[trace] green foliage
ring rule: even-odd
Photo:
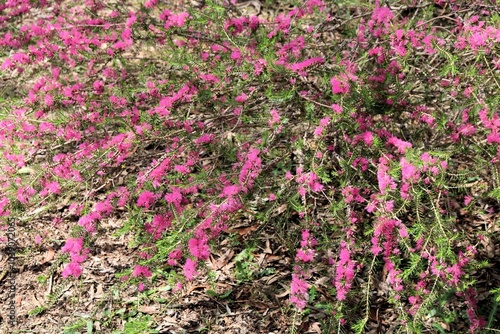
[[[7,171],[2,179],[1,200],[7,199],[9,213],[28,223],[33,212],[80,222],[66,236],[85,239],[84,249],[91,249],[98,238],[107,237],[107,219],[120,222],[111,237],[128,241],[127,268],[114,274],[117,282],[111,296],[119,301],[125,288],[140,283],[163,286],[173,293],[166,299],[155,286],[146,288],[128,308],[146,300],[165,304],[175,299],[178,286],[205,274],[213,285],[220,273],[207,269],[217,253],[235,254],[220,263],[232,263],[223,272],[237,284],[221,294],[212,286],[206,293],[213,298],[228,302],[246,284],[274,279],[271,290],[283,290],[294,274],[303,282],[289,291],[306,304],[300,316],[312,318],[317,309],[324,310],[323,332],[365,332],[372,320],[370,305],[396,316],[395,331],[418,333],[433,331],[444,333],[474,319],[464,311],[471,291],[482,289],[477,273],[488,268],[480,238],[499,239],[489,230],[473,236],[467,223],[496,212],[500,198],[497,139],[498,83],[498,45],[488,40],[474,49],[471,34],[500,25],[499,14],[462,4],[402,6],[381,7],[369,1],[339,1],[311,10],[311,2],[285,1],[298,9],[287,17],[288,8],[267,21],[238,17],[241,4],[227,6],[216,0],[206,0],[204,8],[193,8],[182,18],[166,12],[165,1],[152,10],[143,3],[128,2],[106,5],[115,9],[112,27],[119,26],[137,10],[137,22],[131,24],[133,46],[121,48],[112,42],[83,46],[39,64],[31,53],[28,67],[16,60],[18,85],[30,87],[32,103],[24,102],[28,93],[0,91],[1,161]],[[102,310],[106,330],[112,328],[117,317],[126,321],[123,329],[114,333],[153,333],[157,318],[130,308]],[[497,288],[488,294],[492,304],[473,310],[492,328],[496,323],[500,293]],[[55,285],[46,305],[32,310],[29,315],[38,316],[63,299],[64,285]],[[68,333],[95,332],[91,319],[80,319],[63,330]],[[47,274],[38,276],[38,282],[45,285],[63,262],[73,261],[74,253],[57,258]],[[153,277],[131,277],[134,264],[149,267]],[[100,32],[92,27],[84,31],[99,41],[107,32],[124,38],[126,31]],[[150,232],[162,214],[166,220],[159,235]],[[49,182],[57,182],[61,191],[42,195]],[[18,33],[17,23],[0,27],[1,32]],[[83,223],[91,217],[98,233],[90,233]],[[119,209],[117,203],[124,189],[131,195]],[[15,53],[2,45],[2,62]],[[60,82],[48,70],[61,67]],[[58,40],[53,49],[66,50],[69,46]],[[54,130],[38,131],[41,124],[54,126]],[[68,213],[69,202],[82,212]],[[195,262],[196,274],[186,274]],[[45,101],[48,93],[54,94],[52,103]],[[147,192],[153,199],[138,200]],[[274,6],[273,1],[261,1],[264,6]],[[479,10],[478,23],[470,19]],[[77,83],[83,87],[62,91]],[[69,57],[74,63],[70,68],[64,58]],[[449,21],[462,23],[452,29]],[[303,65],[315,57],[314,65]],[[131,137],[120,142],[120,134]],[[58,36],[47,36],[47,43]]]

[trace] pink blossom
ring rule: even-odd
[[[194,261],[189,258],[187,258],[183,270],[184,268],[184,275],[186,279],[186,280],[191,281],[198,274],[196,271],[197,262]]]
[[[182,255],[182,250],[178,249],[175,249],[175,250],[169,253],[168,259],[167,261],[168,265],[173,266],[177,265],[178,264],[177,261],[181,259]]]
[[[136,265],[133,271],[132,276],[135,277],[141,277],[139,276],[147,277],[151,277],[152,275],[152,273],[147,266],[144,266]]]
[[[145,224],[144,227],[146,231],[147,232],[153,235],[155,240],[158,240],[161,236],[163,232],[169,228],[171,224],[171,220],[165,215],[155,215],[152,220],[152,221]]]
[[[426,165],[429,164],[433,164],[437,161],[435,157],[434,159],[428,152],[424,152],[420,157],[421,161],[425,163]]]
[[[385,202],[384,208],[386,212],[392,212],[394,208],[394,200],[390,200]]]
[[[187,166],[183,165],[175,165],[174,167],[175,171],[179,172],[180,173],[185,175],[189,173],[189,168]]]
[[[315,138],[319,137],[323,134],[324,128],[325,127],[319,126],[315,128],[314,133],[313,133]]]
[[[36,190],[33,188],[29,186],[27,186],[25,187],[19,188],[17,192],[17,199],[23,204],[29,204],[29,200],[36,194]]]
[[[349,251],[345,242],[346,241],[341,241],[340,249],[339,260],[336,267],[336,274],[334,282],[335,287],[337,291],[337,300],[342,301],[346,298],[347,294],[351,287],[352,281],[354,277],[354,273],[355,263],[351,260]]]
[[[464,205],[466,205],[466,206],[470,204],[473,198],[472,196],[465,196],[464,199]]]
[[[2,64],[1,67],[2,70],[14,68],[15,65],[14,64],[9,58],[6,58]]]
[[[344,201],[347,203],[354,201],[361,203],[365,201],[363,197],[360,194],[360,189],[356,187],[351,186],[347,186],[342,189],[342,194],[344,197]]]
[[[211,142],[215,137],[215,135],[213,134],[203,134],[203,135],[196,139],[195,142],[197,144],[207,144]]]
[[[97,94],[102,94],[104,90],[104,82],[100,81],[101,80],[96,80],[93,84],[94,93]]]
[[[381,194],[385,194],[388,189],[393,191],[396,187],[396,183],[395,182],[389,174],[388,171],[389,168],[386,164],[387,162],[381,158],[381,160],[378,166],[377,176],[379,187]]]
[[[306,305],[308,297],[308,285],[305,281],[300,278],[298,274],[292,274],[291,290],[290,297],[290,302],[296,305],[298,309],[303,309]]]
[[[367,146],[371,146],[373,142],[373,133],[370,131],[365,131],[362,135],[363,140]]]
[[[235,100],[237,102],[242,103],[247,100],[248,96],[246,94],[242,93],[242,94],[236,97]]]
[[[172,27],[181,27],[185,25],[185,20],[189,17],[189,13],[185,12],[184,12],[177,14],[172,14],[170,11],[166,10],[161,14],[160,18],[164,17],[167,18],[167,21],[164,25],[164,29],[168,29]]]
[[[495,131],[488,134],[487,139],[488,144],[497,143],[497,144],[500,143],[500,134],[496,131]]]
[[[301,310],[305,308],[307,304],[305,297],[296,295],[291,295],[290,298],[290,302],[296,306],[299,310]]]
[[[408,182],[415,181],[419,178],[419,174],[417,168],[409,163],[405,158],[401,158],[400,163],[401,168],[402,172],[402,181],[404,182]]]
[[[343,109],[342,106],[341,106],[337,104],[332,104],[331,106],[333,110],[336,114],[341,114]]]
[[[81,254],[75,253],[70,253],[70,258],[72,262],[81,264],[82,263],[87,259],[88,250],[89,249],[86,249],[87,251]]]
[[[113,210],[113,208],[110,202],[110,200],[106,200],[104,201],[100,201],[94,204],[94,211],[98,213],[110,214]]]
[[[274,126],[272,125],[276,124],[280,123],[280,116],[277,110],[276,109],[272,109],[270,112],[272,118],[268,121],[269,126]]]
[[[214,75],[210,74],[205,74],[201,73],[200,76],[201,79],[206,81],[209,82],[216,84],[220,81],[220,79]]]
[[[461,124],[463,125],[459,126],[458,131],[461,135],[466,136],[471,136],[476,132],[476,128],[471,124],[469,123],[465,123],[467,124]]]
[[[24,63],[28,63],[29,61],[29,56],[23,53],[14,53],[11,58],[13,62]]]
[[[260,150],[255,148],[251,148],[247,154],[245,158],[246,160],[240,172],[239,177],[239,181],[242,187],[243,185],[242,191],[245,192],[249,189],[253,188],[255,178],[259,175],[261,167],[262,162],[259,156]]]
[[[310,231],[305,229],[306,230],[302,230],[301,237],[302,235],[302,240],[300,244],[302,248],[308,247],[309,245],[309,239],[311,238]]]
[[[83,238],[69,238],[66,242],[66,243],[61,249],[62,252],[74,253],[78,253],[82,250],[83,244]]]
[[[153,8],[158,4],[158,0],[147,0],[144,4],[145,8]]]
[[[60,193],[59,183],[56,181],[52,181],[54,182],[49,182],[45,185],[44,189],[40,192],[40,196],[45,196],[50,193],[51,194],[56,194]]]
[[[349,84],[344,81],[336,78],[332,78],[330,81],[330,82],[332,86],[332,90],[333,94],[344,94],[349,92],[350,90]]]
[[[53,96],[50,94],[46,94],[44,98],[44,102],[46,106],[51,107],[52,107],[54,103]]]
[[[207,243],[208,240],[205,238],[201,238],[199,239],[195,238],[191,238],[188,243],[189,249],[191,254],[196,258],[201,260],[205,260],[209,258],[210,252],[209,247]]]
[[[155,202],[156,198],[155,194],[149,191],[144,191],[144,192],[140,194],[138,199],[137,202],[137,206],[146,208],[147,209]]]
[[[81,265],[79,263],[71,262],[68,264],[67,264],[65,268],[62,272],[62,276],[63,278],[67,278],[68,276],[72,276],[76,278],[77,278],[81,275],[82,271]]]
[[[322,118],[319,123],[321,127],[322,126],[324,127],[328,126],[329,123],[331,119],[330,117],[324,117],[326,118]]]
[[[314,258],[315,251],[312,249],[308,249],[302,250],[304,249],[299,249],[297,252],[296,256],[295,261],[300,262],[306,263],[308,262],[312,262]]]
[[[239,186],[235,185],[229,185],[231,186],[226,186],[223,190],[221,197],[228,197],[236,195],[239,193]]]
[[[172,192],[166,194],[164,198],[168,203],[170,203],[180,205],[181,202],[183,197],[179,189],[176,188],[172,190]]]
[[[372,16],[372,20],[373,20],[378,23],[386,23],[390,21],[394,16],[393,12],[387,7],[377,7],[373,12]]]
[[[320,57],[315,57],[317,58],[311,58],[298,63],[290,64],[289,67],[292,71],[297,72],[302,75],[305,75],[304,69],[315,64],[322,63],[324,62],[324,58]]]
[[[303,6],[307,8],[307,12],[310,14],[312,14],[314,10],[315,7],[319,9],[320,11],[324,10],[326,5],[325,4],[322,0],[307,0]]]
[[[386,142],[389,144],[391,144],[396,147],[398,151],[400,154],[404,154],[406,150],[412,147],[412,144],[399,139],[399,138],[393,136]]]

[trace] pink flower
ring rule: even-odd
[[[99,214],[95,212],[93,212],[89,214],[81,217],[80,218],[78,222],[79,225],[85,227],[85,228],[89,233],[93,233],[97,230],[95,230],[94,222],[99,218]]]
[[[70,253],[70,257],[72,262],[80,264],[84,262],[87,258],[88,252],[88,250],[87,248],[86,250],[87,252],[85,252],[82,254],[74,253]]]
[[[226,186],[223,190],[221,197],[230,197],[238,194],[239,192],[239,186],[235,185],[229,185],[231,186]]]
[[[17,192],[17,198],[19,201],[20,202],[24,204],[29,204],[29,199],[33,197],[36,192],[37,191],[33,188],[28,186],[20,188],[19,188]]]
[[[393,12],[387,7],[377,7],[373,12],[372,16],[372,20],[376,21],[378,23],[386,23],[390,21],[394,16]]]
[[[247,95],[243,93],[243,94],[240,95],[235,98],[235,101],[241,103],[242,103],[247,100],[248,96]]]
[[[290,302],[296,305],[297,308],[302,309],[306,306],[307,301],[308,297],[308,285],[305,281],[300,278],[298,274],[292,274],[291,290],[290,297]]]
[[[341,106],[337,104],[332,104],[331,106],[333,110],[336,114],[341,114],[343,109],[342,106]]]
[[[268,122],[269,126],[271,126],[275,124],[280,123],[280,116],[277,110],[276,109],[272,109],[270,112],[272,119],[271,118]]]
[[[208,247],[207,241],[209,241],[205,238],[199,239],[195,238],[191,238],[188,243],[189,249],[191,254],[196,258],[201,260],[205,260],[209,258],[210,252],[209,245]]]
[[[169,265],[173,266],[177,265],[177,261],[181,259],[182,255],[182,250],[178,249],[176,249],[169,253],[169,254],[167,262]]]
[[[249,189],[253,188],[254,180],[256,179],[260,172],[262,162],[259,156],[260,151],[259,149],[251,148],[246,156],[246,160],[240,172],[239,177],[239,181],[242,187],[242,191],[245,192]]]
[[[16,53],[11,56],[12,61],[20,63],[28,63],[29,61],[29,56],[23,53]]]
[[[133,271],[132,276],[135,277],[143,276],[144,277],[151,277],[152,275],[152,273],[147,266],[144,266],[136,265]]]
[[[77,278],[81,275],[82,271],[80,264],[74,262],[70,262],[72,263],[67,264],[65,268],[62,272],[62,276],[63,278],[67,278],[68,276],[72,276],[76,278]]]
[[[175,165],[174,167],[175,171],[179,172],[180,173],[185,175],[189,173],[189,168],[187,166],[183,165]]]
[[[399,153],[402,154],[404,154],[407,149],[412,147],[412,144],[399,139],[399,138],[393,136],[386,142],[389,144],[391,144],[397,148]]]
[[[62,248],[61,250],[64,254],[64,252],[73,253],[78,253],[82,250],[83,244],[84,241],[82,236],[82,238],[69,238],[66,242],[66,243]]]
[[[59,183],[56,181],[54,181],[47,184],[46,187],[49,192],[53,194],[58,194],[60,192]]]
[[[172,189],[174,190],[170,193],[167,193],[164,198],[168,203],[171,203],[175,205],[180,205],[181,202],[183,197],[179,189],[175,188],[177,189]]]
[[[292,71],[297,72],[302,75],[306,74],[303,70],[307,67],[311,66],[318,63],[322,63],[324,62],[324,58],[320,57],[315,57],[317,58],[311,58],[298,63],[290,64],[289,66]]]
[[[332,86],[332,90],[333,94],[344,94],[349,92],[350,90],[349,84],[342,80],[342,81],[336,78],[332,78],[330,81],[330,82]]]
[[[328,126],[329,123],[331,119],[330,117],[324,117],[326,118],[322,118],[319,123],[319,125],[324,127]]]
[[[497,143],[497,144],[500,143],[500,134],[497,132],[495,131],[488,134],[487,139],[488,144]]]
[[[161,13],[159,18],[167,21],[164,25],[164,29],[168,29],[172,27],[181,27],[185,25],[185,20],[189,17],[189,13],[185,12],[180,13],[178,14],[174,14],[172,13],[167,9]]]
[[[342,241],[340,247],[339,261],[338,261],[336,269],[335,283],[335,287],[337,291],[337,300],[341,301],[345,299],[348,292],[351,286],[354,277],[354,273],[355,263],[351,260],[349,251],[345,242],[346,241]]]
[[[388,189],[393,191],[396,187],[396,183],[395,182],[389,174],[388,172],[389,168],[386,164],[387,162],[383,160],[379,163],[378,167],[377,176],[379,187],[381,194],[385,194]]]
[[[405,182],[411,181],[415,181],[419,178],[419,174],[417,168],[409,163],[405,158],[401,158],[400,163],[400,164],[402,171],[402,181]]]
[[[319,137],[323,134],[324,128],[321,126],[319,126],[315,128],[314,132],[314,136],[315,138]]]
[[[197,144],[207,144],[211,142],[214,138],[215,137],[214,134],[205,134],[196,139],[195,142]]]
[[[306,263],[308,262],[312,262],[314,258],[315,251],[312,249],[308,249],[302,250],[304,249],[299,249],[296,256],[295,261],[300,262]]]
[[[186,280],[191,281],[198,274],[196,271],[196,269],[197,263],[189,258],[187,258],[184,267],[184,275],[186,279]]]
[[[104,82],[97,80],[93,83],[94,94],[102,94],[104,90]]]
[[[109,198],[108,200],[96,202],[94,206],[94,211],[100,214],[102,213],[106,214],[110,214],[113,210],[113,208],[111,204]]]
[[[145,8],[153,8],[157,5],[158,1],[159,0],[147,0],[144,4]]]
[[[46,94],[44,98],[44,102],[46,106],[51,107],[52,107],[54,103],[53,96],[50,94]]]
[[[369,131],[366,131],[362,134],[362,138],[365,143],[367,146],[371,146],[373,142],[373,133]]]
[[[156,198],[155,194],[149,191],[143,191],[145,192],[141,193],[137,201],[137,206],[146,208],[147,209],[155,202]]]
[[[155,240],[156,240],[160,238],[162,233],[170,227],[171,223],[170,219],[164,215],[155,215],[150,223],[146,223],[144,227],[146,231],[154,236]]]
[[[56,194],[60,193],[59,183],[56,181],[51,182],[47,183],[40,193],[40,196],[44,197],[50,193],[52,194]]]

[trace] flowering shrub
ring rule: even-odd
[[[455,1],[438,1],[389,7],[361,1],[359,16],[319,0],[310,0],[267,19],[234,13],[234,4],[208,1],[202,9],[176,10],[163,1],[122,1],[108,5],[106,1],[62,2],[12,0],[1,5],[0,36],[2,79],[17,88],[6,95],[0,122],[1,176],[0,216],[22,218],[32,209],[57,202],[62,193],[72,200],[62,217],[73,218],[85,237],[69,238],[59,252],[71,256],[60,272],[63,277],[84,277],[91,244],[108,233],[102,223],[115,217],[123,223],[121,232],[134,235],[138,260],[120,275],[124,281],[136,283],[141,291],[168,269],[178,291],[187,282],[209,275],[206,263],[242,219],[259,226],[254,235],[283,226],[280,237],[293,262],[289,270],[289,302],[304,315],[312,307],[327,312],[323,331],[332,332],[344,327],[361,334],[375,320],[369,304],[391,304],[397,331],[420,332],[427,328],[444,330],[476,332],[495,325],[499,290],[479,292],[474,273],[487,267],[499,251],[486,253],[484,238],[498,243],[497,223],[488,223],[485,233],[467,233],[465,218],[498,212],[499,191],[500,127],[498,112],[500,19],[493,4],[479,3],[473,6]],[[252,278],[250,254],[238,259],[235,271],[247,271],[238,281]],[[493,301],[494,308],[483,307],[482,301]]]

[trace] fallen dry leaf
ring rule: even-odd
[[[139,312],[147,314],[154,314],[159,312],[158,307],[159,306],[147,306],[143,305],[138,308],[138,310]]]
[[[54,248],[48,247],[47,252],[46,250],[44,258],[43,260],[41,264],[43,264],[52,261],[54,259],[55,253],[53,249]]]

